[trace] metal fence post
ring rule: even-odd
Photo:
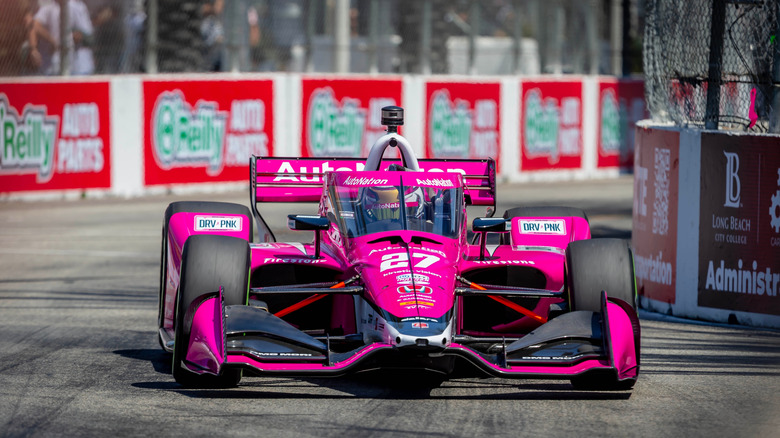
[[[334,42],[334,70],[338,73],[346,73],[350,71],[350,4],[349,0],[336,0],[335,5]]]
[[[705,129],[718,130],[719,121],[720,88],[722,68],[722,59],[725,24],[726,0],[713,0],[713,6],[711,22],[709,62],[709,67],[707,85],[707,96],[705,118]]]
[[[476,58],[476,49],[477,41],[480,31],[481,18],[480,14],[481,10],[479,1],[472,1],[470,6],[469,23],[470,30],[469,34],[468,57],[468,72],[471,76],[477,73]]]
[[[158,19],[159,9],[157,0],[148,0],[147,7],[147,15],[146,20],[147,24],[146,33],[145,68],[147,74],[156,74],[158,71],[157,53],[158,43]]]
[[[514,12],[513,30],[512,34],[513,40],[513,67],[512,71],[516,74],[520,74],[522,71],[521,67],[522,45],[522,24],[521,20],[522,16],[520,12],[521,6],[520,0],[515,0],[512,5]]]
[[[780,133],[780,4],[775,8],[777,27],[775,33],[776,37],[774,41],[773,56],[772,85],[772,100],[769,124],[769,132],[774,133]]]
[[[72,32],[69,8],[69,2],[67,0],[59,2],[60,8],[60,33],[59,37],[60,41],[60,49],[59,47],[60,57],[59,74],[62,76],[66,76],[70,75],[71,56],[74,50],[71,33]]]
[[[379,32],[380,28],[379,21],[379,9],[378,0],[371,0],[369,7],[369,37],[370,41],[369,46],[369,73],[374,74],[379,72],[378,58],[379,46]]]
[[[596,14],[598,4],[596,0],[589,0],[586,9],[587,44],[588,52],[589,74],[594,75],[598,75],[600,66],[599,46],[598,27],[598,20]]]
[[[431,51],[432,7],[431,0],[423,0],[422,7],[421,33],[420,48],[420,74],[427,75],[431,74],[431,63],[430,59],[431,55]]]
[[[610,21],[611,21],[610,30],[610,42],[612,57],[612,74],[619,76],[624,75],[622,70],[623,64],[622,58],[623,50],[623,25],[622,21],[623,17],[621,9],[621,0],[611,0]]]

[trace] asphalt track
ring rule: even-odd
[[[576,392],[567,381],[519,381],[489,378],[457,378],[431,388],[413,376],[372,374],[335,379],[245,378],[239,388],[228,390],[189,390],[179,387],[170,376],[170,356],[160,350],[155,335],[161,219],[167,203],[178,199],[218,199],[248,204],[246,190],[220,194],[67,201],[0,202],[0,436],[301,436],[324,437],[367,436],[599,436],[772,437],[780,430],[780,332],[689,323],[642,311],[642,372],[633,392]],[[624,177],[609,181],[528,184],[502,187],[499,193],[500,210],[522,204],[573,205],[585,208],[596,236],[630,237],[632,179]],[[313,207],[297,205],[286,209],[266,209],[274,227],[284,227],[283,213],[310,213]]]

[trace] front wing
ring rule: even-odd
[[[506,378],[557,378],[568,379],[587,373],[614,373],[618,381],[636,380],[639,369],[639,324],[637,315],[631,306],[602,292],[602,312],[576,311],[558,316],[522,338],[509,343],[502,342],[497,353],[489,354],[480,352],[467,345],[475,339],[456,336],[447,346],[434,350],[426,349],[416,350],[412,347],[397,348],[390,343],[371,343],[347,352],[335,353],[330,350],[328,338],[323,342],[299,330],[267,311],[249,306],[223,306],[221,294],[217,292],[204,299],[192,315],[188,346],[183,365],[192,372],[218,375],[227,367],[240,367],[261,375],[276,375],[337,376],[365,369],[381,368],[383,362],[391,358],[396,363],[399,358],[428,355],[432,358],[454,356],[465,360],[488,375]]]

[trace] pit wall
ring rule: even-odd
[[[634,197],[632,240],[640,305],[644,308],[681,317],[780,329],[780,135],[748,135],[653,126],[647,122],[639,122],[636,133]]]
[[[405,107],[406,124],[401,130],[422,158],[493,158],[497,160],[499,180],[512,182],[613,177],[633,169],[633,123],[646,117],[642,81],[600,77],[565,76],[553,77],[354,76],[281,74],[259,75],[210,74],[68,78],[0,78],[0,199],[88,196],[135,196],[173,191],[213,191],[247,186],[248,156],[365,156],[373,141],[384,132],[380,122],[380,108],[389,104]]]

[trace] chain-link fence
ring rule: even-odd
[[[778,83],[777,75],[773,81],[773,61],[777,63],[778,9],[778,0],[648,0],[644,46],[644,56],[647,104],[654,120],[672,122],[679,125],[702,126],[711,129],[747,130],[765,132],[769,129],[769,121],[780,116],[772,104],[773,83]],[[775,66],[774,75],[780,74]]]
[[[468,74],[519,74],[556,73],[618,74],[641,70],[641,32],[644,0],[233,0],[1,0],[0,5],[0,76],[161,72],[260,71]]]

